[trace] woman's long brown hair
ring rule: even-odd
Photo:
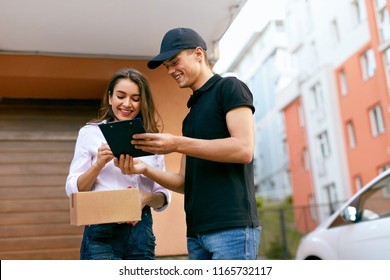
[[[101,102],[101,106],[98,113],[98,118],[91,121],[92,122],[100,122],[106,120],[109,122],[116,120],[109,102],[110,97],[112,96],[115,85],[122,79],[128,79],[135,83],[138,86],[140,93],[141,110],[140,110],[145,129],[147,132],[151,132],[155,133],[159,132],[159,122],[161,122],[161,131],[163,128],[163,123],[160,115],[155,107],[149,84],[145,76],[136,69],[129,68],[125,68],[115,73],[111,79],[104,94]]]

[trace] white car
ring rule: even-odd
[[[351,260],[355,259],[366,260],[390,260],[390,169],[379,175],[356,193],[331,216],[314,230],[301,239],[296,255],[296,259],[301,260],[339,260],[344,259]]]

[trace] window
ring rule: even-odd
[[[354,126],[351,120],[347,124],[347,129],[349,144],[350,148],[355,148],[356,146],[356,140]]]
[[[293,46],[296,46],[300,40],[299,26],[299,22],[297,14],[293,12],[289,11],[288,11],[286,16],[286,20],[287,34],[289,40]]]
[[[305,29],[305,34],[308,34],[312,29],[313,25],[313,21],[312,16],[313,14],[311,10],[311,6],[309,0],[305,0],[303,13],[302,14],[302,20],[303,26]]]
[[[384,6],[383,6],[377,10],[377,14],[378,26],[380,37],[382,42],[385,42],[390,41],[390,18],[389,11],[386,6],[385,4]]]
[[[366,19],[367,15],[366,11],[365,0],[355,0],[352,2],[355,18],[356,23],[360,23],[364,20]]]
[[[303,109],[301,104],[299,102],[298,109],[298,113],[299,123],[300,127],[304,127],[305,125],[305,121]]]
[[[375,0],[376,4],[376,9],[380,9],[384,7],[385,5],[386,7],[386,0]]]
[[[376,67],[375,57],[374,53],[372,49],[368,49],[361,57],[361,63],[363,80],[367,80],[375,75]]]
[[[323,106],[323,97],[322,88],[320,83],[316,83],[311,89],[313,102],[313,109],[315,110]]]
[[[311,116],[317,120],[317,122],[323,122],[326,118],[326,113],[324,103],[322,85],[318,82],[313,86],[311,87],[310,91],[311,99],[311,103],[312,103],[310,112]]]
[[[371,126],[372,134],[375,137],[383,133],[384,133],[385,129],[384,126],[384,122],[382,114],[381,106],[380,105],[376,105],[373,109],[370,110],[369,114]]]
[[[388,48],[384,51],[385,67],[387,75],[388,82],[389,88],[390,86],[390,47]]]
[[[335,18],[332,22],[331,20],[331,35],[333,39],[333,43],[334,42],[336,43],[340,41],[340,36],[338,24],[336,19]]]
[[[319,60],[317,50],[317,45],[315,41],[313,40],[310,45],[310,61],[314,64],[310,67],[313,68],[318,67],[318,62]]]
[[[275,26],[276,32],[283,32],[285,31],[284,22],[281,20],[276,20],[275,22]]]
[[[284,137],[282,140],[282,159],[288,161],[288,148],[287,139]]]
[[[337,195],[336,188],[335,184],[331,184],[324,187],[324,191],[325,191],[328,202],[329,210],[329,214],[333,214],[334,212],[337,208],[337,199],[338,201]]]
[[[308,149],[305,147],[303,150],[303,158],[305,170],[308,171],[310,170],[310,159]]]
[[[348,94],[348,86],[345,72],[343,69],[341,72],[340,70],[339,77],[340,85],[341,89],[341,93],[344,97],[345,96]]]
[[[320,154],[323,160],[329,157],[330,155],[330,148],[329,144],[328,135],[326,131],[318,135],[318,142],[319,146]]]

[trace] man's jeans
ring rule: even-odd
[[[260,237],[261,227],[241,227],[239,228],[234,228],[217,231],[209,232],[203,234],[199,234],[195,237],[187,237],[187,246],[190,260],[253,260],[257,259]]]

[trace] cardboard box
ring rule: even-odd
[[[70,201],[70,224],[78,226],[83,225],[110,223],[118,223],[132,221],[137,221],[141,220],[141,215],[139,191],[137,187],[124,190],[101,191],[93,192],[81,192],[72,194]]]

